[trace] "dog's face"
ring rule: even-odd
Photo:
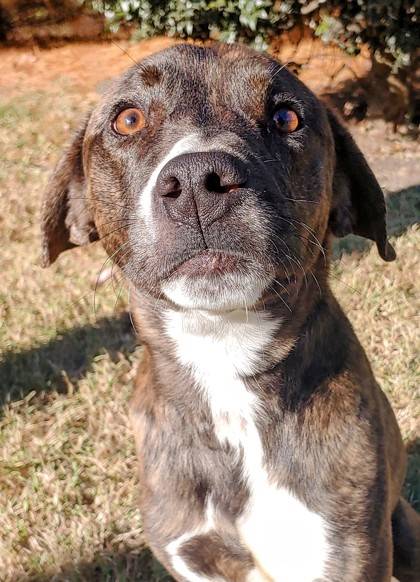
[[[86,121],[52,178],[44,207],[44,262],[49,265],[63,249],[100,238],[107,251],[138,289],[186,308],[225,310],[253,306],[276,286],[294,285],[317,264],[320,254],[325,254],[330,233],[340,236],[353,232],[375,240],[382,258],[391,261],[395,254],[386,239],[384,200],[380,188],[349,134],[302,83],[274,60],[243,48],[218,45],[208,48],[180,45],[148,58],[119,78]]]

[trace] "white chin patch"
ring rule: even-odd
[[[228,273],[213,279],[204,276],[191,278],[186,276],[175,278],[162,284],[162,290],[167,298],[180,307],[187,309],[191,309],[211,311],[230,311],[236,309],[247,309],[252,307],[259,299],[272,280],[267,277],[260,277]]]

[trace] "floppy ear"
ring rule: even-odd
[[[333,198],[329,224],[331,232],[339,238],[351,233],[373,240],[376,244],[379,254],[384,261],[393,261],[396,257],[395,251],[387,239],[386,222],[386,209],[383,193],[373,173],[352,137],[331,111],[327,110],[335,144],[336,163],[333,184]]]
[[[60,253],[75,246],[84,245],[98,239],[98,236],[86,197],[87,184],[84,173],[83,164],[83,141],[88,121],[88,117],[75,135],[72,141],[58,163],[51,177],[45,194],[41,212],[42,248],[42,265],[46,267],[53,263]]]

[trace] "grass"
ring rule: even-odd
[[[49,271],[39,268],[38,209],[48,174],[70,132],[89,104],[61,80],[46,92],[24,93],[9,100],[4,96],[0,101],[0,275],[0,397],[3,409],[0,424],[0,578],[5,581],[30,580],[61,580],[162,582],[169,579],[144,546],[137,497],[136,457],[126,415],[135,365],[141,356],[141,348],[136,348],[129,320],[125,312],[125,294],[118,284],[101,287],[94,298],[93,284],[105,260],[103,250],[94,246],[64,254]],[[341,259],[333,265],[333,285],[370,357],[375,373],[392,402],[411,453],[405,494],[420,509],[420,452],[418,444],[420,410],[418,366],[415,359],[419,341],[415,288],[416,252],[420,239],[417,228],[419,187],[394,194],[390,199],[390,221],[399,261],[388,265],[380,261],[375,251],[351,252],[360,245],[350,238],[340,244]]]

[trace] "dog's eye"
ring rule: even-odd
[[[273,119],[277,128],[281,133],[291,133],[295,131],[299,128],[300,122],[299,118],[295,111],[286,107],[279,108],[274,114]]]
[[[128,108],[119,113],[114,122],[113,127],[116,132],[122,135],[130,135],[135,133],[139,131],[145,127],[145,117],[142,111],[136,108]]]

